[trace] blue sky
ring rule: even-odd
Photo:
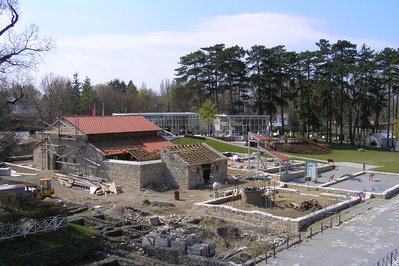
[[[51,36],[56,42],[57,48],[45,57],[33,76],[38,80],[44,75],[51,72],[58,75],[72,77],[73,73],[78,72],[82,81],[86,75],[91,78],[93,84],[104,83],[116,78],[127,81],[132,80],[139,88],[144,81],[150,89],[158,90],[161,80],[173,78],[180,57],[190,52],[219,43],[224,43],[228,46],[239,45],[248,48],[257,43],[269,47],[282,44],[289,50],[299,51],[316,49],[315,42],[322,38],[335,42],[340,39],[350,40],[360,46],[364,43],[377,50],[387,47],[399,48],[398,21],[399,0],[368,1],[342,0],[319,1],[313,0],[153,0],[20,0],[21,26],[32,24],[39,25],[41,36]]]

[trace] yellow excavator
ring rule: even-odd
[[[51,186],[51,180],[48,178],[42,178],[41,180],[40,178],[40,183],[39,187],[36,185],[26,185],[26,191],[29,192],[33,193],[34,196],[39,197],[43,199],[47,197],[51,197],[54,193],[54,189]]]

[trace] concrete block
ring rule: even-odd
[[[208,250],[208,245],[206,244],[194,244],[196,245],[189,246],[187,249],[188,253],[194,255],[209,257]]]
[[[187,249],[187,245],[186,241],[172,240],[171,243],[171,248],[174,248],[182,251],[186,251]]]
[[[215,247],[215,243],[213,242],[209,243],[208,244],[208,253],[209,257],[210,257],[214,256],[216,252]]]
[[[209,255],[208,244],[199,244],[201,247],[201,256],[208,257],[209,257]]]
[[[195,234],[194,234],[187,236],[187,245],[190,246],[196,244],[201,243],[201,242]]]
[[[188,246],[187,249],[188,254],[201,256],[201,251],[202,251],[201,247],[197,244],[196,245]]]
[[[142,240],[142,247],[153,246],[155,245],[155,239],[152,237],[148,235],[147,235],[143,237]]]
[[[171,243],[170,244],[170,239],[166,237],[164,238],[160,237],[156,237],[155,240],[155,246],[158,247],[170,247]]]

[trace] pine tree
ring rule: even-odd
[[[91,114],[91,108],[92,108],[96,98],[96,93],[91,84],[91,80],[86,76],[82,86],[82,91],[80,99],[80,106],[81,114],[87,114],[87,115]]]

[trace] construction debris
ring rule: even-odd
[[[195,236],[195,234],[190,234],[185,230],[180,228],[172,229],[163,229],[151,232],[142,238],[142,247],[145,248],[149,246],[152,246],[164,248],[169,248],[187,252],[188,254],[207,257],[211,257],[215,255],[215,243],[201,243],[198,237]]]
[[[112,193],[117,194],[117,188],[115,182],[109,183],[104,179],[92,176],[88,176],[72,174],[66,175],[56,173],[52,177],[64,186],[70,188],[75,188],[82,189],[89,192],[90,194],[105,195]]]
[[[303,211],[310,210],[315,211],[319,210],[323,208],[319,203],[317,200],[313,199],[309,200],[302,201],[300,205],[293,203],[292,202],[290,207]]]

